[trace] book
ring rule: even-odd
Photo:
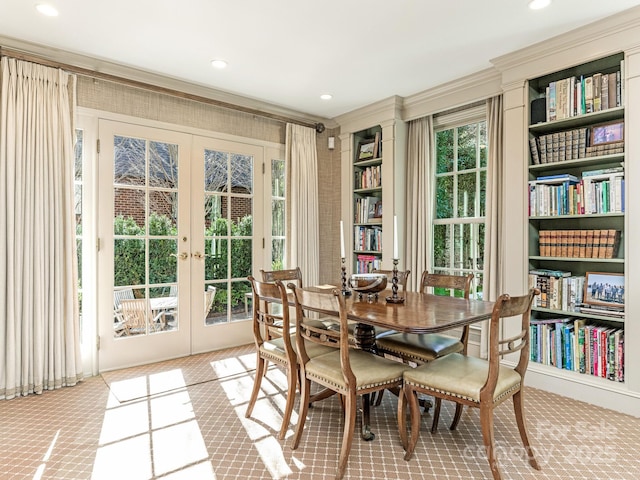
[[[540,276],[553,277],[558,278],[567,277],[571,276],[571,272],[568,271],[540,268],[536,269],[532,269],[528,273]]]
[[[540,164],[540,157],[538,143],[536,138],[534,137],[533,137],[529,139],[530,151],[531,152],[532,164]]]
[[[561,183],[567,181],[571,182],[578,183],[579,179],[575,176],[570,174],[565,173],[563,174],[559,174],[543,176],[536,177],[535,183]]]

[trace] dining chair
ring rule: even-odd
[[[523,401],[524,379],[530,355],[529,344],[531,307],[534,296],[541,292],[537,289],[530,289],[527,295],[512,297],[504,293],[496,300],[490,321],[489,334],[489,355],[487,360],[461,353],[454,353],[434,360],[404,372],[404,387],[398,403],[398,418],[400,437],[405,450],[405,460],[409,460],[413,454],[419,434],[421,417],[417,396],[417,392],[456,402],[456,410],[450,429],[455,430],[460,419],[463,405],[479,408],[481,428],[486,455],[490,465],[494,480],[500,480],[501,476],[495,450],[494,431],[494,409],[507,399],[512,397],[517,425],[530,465],[540,471],[528,438]],[[500,322],[520,322],[520,333],[507,339],[499,339]],[[501,356],[518,353],[519,359],[515,368],[500,363]],[[410,437],[406,427],[406,407],[408,403],[411,416]]]
[[[376,346],[380,355],[389,355],[399,358],[408,363],[423,364],[452,353],[461,352],[466,354],[469,334],[469,326],[464,326],[460,338],[442,334],[419,334],[395,333],[388,335],[384,335],[376,339]],[[424,271],[421,278],[420,290],[424,293],[429,293],[450,295],[453,291],[467,300],[469,297],[471,284],[474,274],[462,275],[435,274]],[[436,432],[441,406],[441,399],[435,398],[432,427],[432,432]],[[375,403],[379,406],[381,399],[380,393]]]
[[[296,268],[280,270],[274,270],[268,271],[261,269],[260,270],[263,282],[268,282],[272,283],[276,281],[280,281],[287,284],[290,281],[294,281],[298,287],[302,287],[302,273],[299,267]],[[280,335],[280,329],[268,329],[267,336],[269,338],[273,335]],[[292,330],[295,322],[291,322],[291,323]]]
[[[122,318],[121,300],[131,300],[135,299],[133,289],[129,287],[122,288],[114,289],[113,295],[114,307],[114,327],[117,331],[122,332],[123,316]]]
[[[139,334],[146,334],[148,325],[148,332],[159,331],[162,327],[161,319],[153,320],[148,300],[144,298],[140,299],[127,299],[121,300],[120,304],[123,321],[122,326],[123,334],[129,336]]]
[[[296,388],[298,384],[299,369],[296,352],[295,339],[292,335],[284,333],[290,331],[290,321],[289,308],[279,308],[277,313],[272,312],[273,304],[288,305],[287,291],[281,281],[269,282],[261,282],[249,275],[253,296],[253,312],[252,319],[254,340],[256,347],[256,371],[254,385],[245,415],[246,419],[250,417],[258,396],[263,378],[267,372],[268,361],[282,366],[285,370],[287,379],[287,395],[279,437],[283,439],[287,431],[294,404]],[[318,345],[310,345],[308,351],[311,356],[330,353],[332,349]],[[275,338],[267,338],[264,332],[278,329],[281,333]]]
[[[344,412],[342,443],[339,456],[336,479],[341,479],[345,472],[354,434],[358,396],[371,393],[385,388],[400,387],[403,373],[410,366],[393,360],[387,359],[363,350],[351,348],[349,342],[348,324],[344,297],[338,289],[327,291],[308,290],[289,283],[288,288],[293,291],[296,305],[296,340],[301,381],[301,395],[297,427],[293,438],[292,449],[298,449],[309,409],[310,387],[312,381],[342,396]],[[332,315],[338,318],[340,330],[326,329],[322,323],[313,319],[314,315]],[[332,352],[316,356],[310,355],[309,344],[332,348]]]
[[[216,287],[212,285],[208,285],[205,294],[204,317],[205,321],[215,301]]]

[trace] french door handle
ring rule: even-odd
[[[170,254],[170,255],[183,260],[187,259],[189,255],[185,252],[181,252],[180,254],[176,254],[174,253]]]
[[[212,256],[208,254],[204,254],[200,252],[195,252],[193,255],[194,257],[199,259],[203,259],[207,257],[208,257]]]

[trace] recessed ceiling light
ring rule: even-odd
[[[546,7],[550,5],[551,1],[552,0],[531,0],[528,5],[530,9],[535,10],[541,9]]]
[[[211,61],[211,65],[216,68],[221,69],[222,69],[226,68],[228,64],[227,63],[225,60],[217,59]]]
[[[57,14],[59,14],[56,8],[55,9],[52,5],[46,4],[37,4],[36,7],[37,11],[46,16],[54,17],[59,15]]]
[[[323,100],[328,100],[332,99],[332,95],[330,94],[323,94],[319,97]]]

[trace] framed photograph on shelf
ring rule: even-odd
[[[596,272],[586,272],[585,285],[585,290],[583,296],[583,302],[590,305],[597,305],[624,309],[624,275],[620,273]]]
[[[590,145],[593,146],[603,145],[618,142],[622,142],[624,139],[624,121],[619,121],[610,123],[592,126],[591,131]]]
[[[375,142],[374,140],[365,140],[367,141],[360,142],[358,148],[358,161],[369,160],[374,158]]]

